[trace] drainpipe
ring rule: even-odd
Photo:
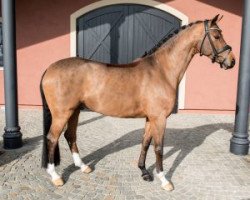
[[[244,13],[242,27],[241,47],[240,54],[240,65],[238,79],[237,102],[236,106],[235,123],[234,132],[232,137],[230,141],[230,152],[237,155],[247,155],[249,151],[248,128],[249,121],[248,121],[250,93],[250,0],[244,0]]]
[[[22,146],[22,136],[19,125],[18,120],[18,106],[17,93],[17,80],[16,57],[16,40],[15,36],[16,32],[15,27],[15,0],[2,0],[2,8],[3,30],[3,51],[4,79],[5,101],[5,117],[6,125],[4,129],[3,144],[5,149],[13,149],[18,148]]]

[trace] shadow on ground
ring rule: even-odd
[[[173,174],[177,168],[186,156],[195,148],[201,145],[209,135],[221,129],[231,132],[233,131],[233,124],[229,123],[219,123],[217,124],[212,124],[200,126],[192,128],[178,129],[166,129],[166,132],[164,142],[164,146],[167,147],[167,146],[172,147],[170,151],[163,155],[164,160],[179,151],[179,153],[170,169],[167,174],[167,176],[170,180],[172,178]],[[94,169],[96,164],[106,156],[133,146],[141,144],[144,129],[139,129],[128,133],[116,140],[86,156],[82,159],[85,163],[89,163],[92,169]],[[78,169],[72,164],[66,168],[63,173],[63,177],[66,182],[68,180],[71,173]],[[151,175],[155,167],[155,164],[148,167]]]
[[[174,154],[178,152],[178,154],[173,163],[167,174],[167,178],[171,179],[175,171],[180,164],[189,153],[195,148],[201,145],[209,135],[221,129],[231,132],[233,131],[233,124],[229,123],[219,123],[215,124],[212,124],[194,127],[195,128],[173,129],[166,129],[166,132],[164,140],[164,146],[172,148],[162,156],[164,160]],[[140,145],[143,137],[144,129],[139,129],[128,133],[119,138],[105,146],[102,147],[86,156],[81,159],[90,165],[93,170],[96,164],[106,156],[134,146],[136,145]],[[43,137],[42,135],[32,138],[27,138],[23,140],[23,147],[19,149],[13,150],[8,150],[0,149],[0,166],[5,165],[17,159],[21,159],[26,154],[37,148],[41,141]],[[66,182],[69,178],[69,176],[77,169],[73,163],[65,169],[64,168],[63,177]],[[105,116],[99,116],[79,123],[78,126],[93,122],[93,121],[98,120]],[[154,164],[150,166],[149,165],[148,169],[152,175],[152,173],[156,165]],[[0,146],[3,146],[2,141],[0,141]]]
[[[23,139],[23,147],[22,147],[18,149],[11,150],[7,150],[0,148],[0,167],[9,163],[13,161],[13,160],[20,159],[26,154],[30,152],[35,149],[36,149],[37,145],[39,145],[41,140],[42,140],[43,136],[39,136],[31,138],[27,138]],[[0,140],[0,144],[1,148],[3,146],[3,142],[1,141]]]

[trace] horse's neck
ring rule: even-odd
[[[170,40],[167,44],[162,47],[162,50],[160,50],[161,54],[161,58],[159,59],[161,62],[161,66],[164,70],[166,75],[169,80],[173,85],[173,87],[177,87],[183,76],[188,66],[194,55],[198,52],[197,49],[197,45],[199,41],[199,36],[197,31],[198,31],[196,27],[190,27],[189,29],[185,30],[184,30],[175,37]]]

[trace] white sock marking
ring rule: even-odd
[[[48,164],[47,171],[47,173],[51,175],[52,179],[52,180],[56,180],[60,178],[60,176],[56,173],[54,164]]]
[[[166,179],[166,178],[163,172],[159,172],[161,173],[157,173],[157,177],[161,180],[162,184],[160,185],[164,186],[170,182]]]
[[[75,166],[80,167],[82,171],[85,171],[88,166],[83,163],[78,153],[74,152],[73,152],[72,156],[74,161]]]

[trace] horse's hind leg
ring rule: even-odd
[[[62,112],[57,114],[56,115],[52,113],[52,123],[50,128],[49,133],[47,137],[48,141],[48,158],[49,164],[48,162],[47,172],[51,175],[52,181],[55,186],[61,186],[63,185],[63,181],[61,177],[56,173],[55,168],[54,155],[55,157],[55,148],[57,147],[59,138],[69,118],[72,113],[70,111],[62,114]]]
[[[148,120],[149,119],[146,119],[145,130],[142,143],[141,151],[138,163],[138,167],[140,168],[142,172],[142,176],[145,181],[151,181],[153,180],[151,176],[147,170],[146,171],[145,162],[147,153],[149,146],[151,142],[152,137],[150,131],[150,124]]]
[[[64,135],[68,143],[69,147],[71,151],[75,166],[80,167],[82,172],[86,173],[90,173],[92,171],[91,168],[83,163],[79,155],[78,146],[77,148],[76,139],[76,135],[78,120],[79,115],[80,111],[80,109],[77,109],[70,118],[68,122],[67,129]]]

